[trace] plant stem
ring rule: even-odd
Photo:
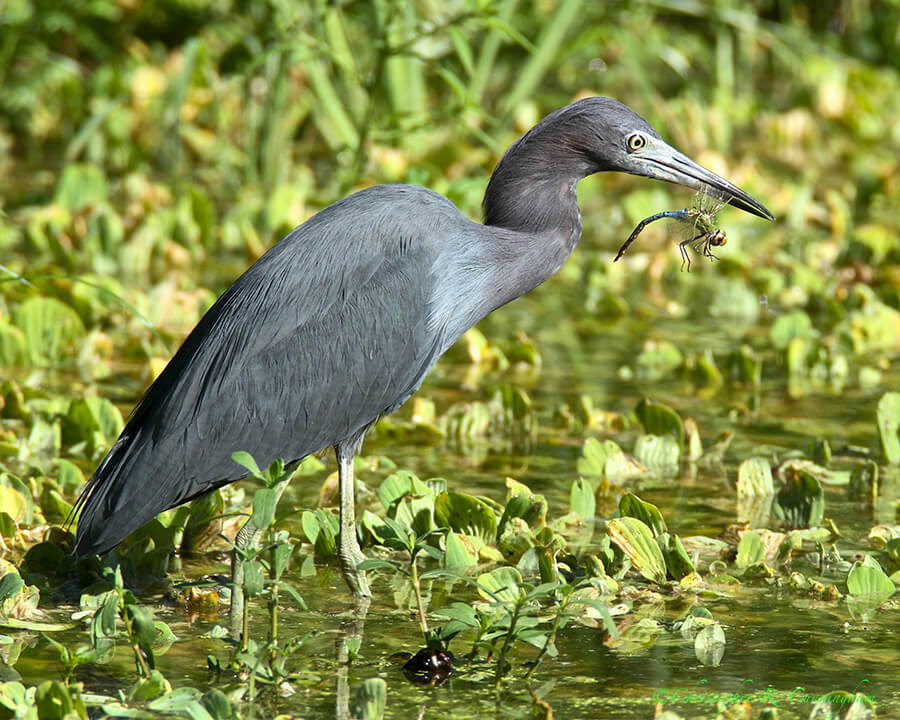
[[[425,613],[417,567],[415,555],[411,555],[411,578],[417,601],[420,624],[423,634],[424,639],[427,645],[429,634],[429,630]]]
[[[498,656],[495,674],[495,689],[499,691],[505,660],[510,646],[515,635],[516,624],[522,607],[521,599],[515,604],[510,621],[510,625],[504,639],[504,643]]]
[[[269,604],[270,618],[270,632],[269,639],[272,644],[277,644],[278,630],[278,610],[279,606],[278,587],[278,583],[276,582],[272,584]]]

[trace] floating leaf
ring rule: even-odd
[[[736,562],[736,567],[742,569],[765,562],[766,554],[766,549],[760,537],[760,531],[749,531],[744,533],[738,546]]]
[[[637,460],[645,466],[664,473],[673,474],[677,471],[680,457],[680,449],[676,439],[670,435],[662,435],[644,434],[639,437],[634,449],[634,454]]]
[[[447,534],[444,561],[446,567],[459,569],[473,566],[477,564],[477,560],[463,541],[454,531],[449,530]]]
[[[779,467],[778,472],[779,476],[785,477],[788,472],[795,471],[801,471],[809,474],[813,476],[820,482],[829,485],[846,485],[850,483],[851,477],[851,471],[833,470],[819,465],[809,460],[795,458],[786,461]]]
[[[665,532],[658,535],[656,539],[664,558],[669,577],[680,580],[695,572],[695,568],[678,535]]]
[[[548,503],[544,495],[532,493],[527,487],[524,492],[515,495],[507,501],[503,514],[498,524],[498,534],[502,534],[508,522],[513,518],[521,518],[531,529],[537,529],[544,526],[548,509]]]
[[[862,562],[856,562],[850,570],[847,577],[847,585],[848,593],[855,597],[874,597],[885,600],[896,592],[896,587],[889,577],[885,574],[878,562],[871,556],[866,556]]]
[[[661,436],[671,435],[676,441],[679,449],[684,448],[684,425],[682,420],[676,412],[664,404],[644,398],[637,405],[636,414],[647,434]]]
[[[691,418],[684,419],[685,441],[685,445],[684,456],[687,461],[695,462],[701,458],[703,454],[702,440],[696,422]]]
[[[350,716],[356,720],[381,720],[384,715],[387,697],[387,683],[381,678],[371,678],[355,689],[351,706]]]
[[[124,427],[124,423],[120,410],[106,398],[92,396],[88,397],[74,398],[69,405],[63,430],[63,440],[68,446],[85,441],[89,456],[100,450],[105,450],[121,432]]]
[[[772,325],[770,335],[773,345],[779,349],[787,349],[792,339],[797,338],[804,340],[814,337],[815,332],[808,314],[800,310],[796,310],[778,316]]]
[[[466,494],[444,491],[436,498],[434,507],[435,519],[439,526],[449,528],[455,531],[474,536],[486,545],[495,542],[497,532],[497,517],[492,509],[484,501]]]
[[[86,208],[102,204],[107,199],[107,189],[106,178],[102,169],[94,165],[78,163],[70,163],[65,165],[59,178],[54,197],[54,201],[61,206],[73,212],[77,212]]]
[[[570,493],[570,510],[576,514],[581,520],[586,522],[593,520],[596,516],[596,500],[593,487],[590,482],[582,478],[580,478],[572,482]]]
[[[769,461],[761,457],[752,457],[743,461],[738,468],[737,491],[738,498],[747,498],[759,496],[765,497],[774,495],[774,481]]]
[[[877,413],[877,422],[882,450],[887,462],[892,465],[900,464],[900,392],[888,392],[883,395],[878,404]]]
[[[668,341],[646,341],[636,361],[636,368],[638,376],[643,379],[650,381],[660,380],[680,367],[684,360],[683,355],[676,345]]]
[[[589,437],[585,441],[582,451],[582,456],[577,463],[578,474],[592,476],[604,476],[607,460],[616,453],[622,453],[621,449],[615,442],[608,440],[601,442],[595,438]]]
[[[824,492],[818,479],[813,475],[799,467],[788,465],[783,473],[779,469],[779,474],[784,476],[786,484],[778,493],[773,504],[773,512],[778,520],[791,527],[814,527],[821,524],[824,514],[825,501]]]
[[[649,527],[655,536],[667,532],[667,526],[658,508],[651,503],[643,501],[637,496],[631,493],[626,493],[621,499],[619,503],[619,514],[624,517],[633,517],[639,520]]]
[[[665,561],[649,527],[641,521],[631,517],[624,517],[611,520],[607,526],[607,532],[612,540],[631,561],[633,565],[645,578],[658,583],[664,583],[666,579]]]
[[[516,568],[509,566],[502,566],[479,576],[477,581],[479,595],[485,599],[492,602],[497,601],[513,603],[518,601],[521,591],[522,577]]]
[[[759,386],[761,383],[763,363],[756,353],[750,346],[744,345],[740,350],[733,353],[730,359],[732,376],[739,382]]]
[[[16,523],[20,523],[25,519],[29,504],[25,496],[17,490],[11,487],[0,485],[0,512],[6,513]]]
[[[388,476],[382,483],[378,491],[379,499],[386,511],[391,511],[393,505],[400,499],[407,496],[432,496],[431,489],[413,473],[409,471],[401,470]]]
[[[0,320],[0,366],[9,367],[14,367],[26,364],[29,357],[28,350],[28,344],[24,332],[19,328]]]
[[[724,632],[719,622],[715,622],[700,630],[695,638],[694,645],[695,654],[698,660],[703,664],[709,666],[718,666],[723,658],[726,645],[726,640]]]

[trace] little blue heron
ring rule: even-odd
[[[617,171],[671,182],[706,192],[742,210],[770,220],[774,217],[758,200],[667,145],[647,121],[613,98],[595,97],[580,100],[549,114],[508,149],[491,176],[483,201],[484,225],[468,220],[447,198],[420,186],[385,185],[366,188],[322,210],[283,238],[231,285],[203,317],[138,404],[123,431],[79,497],[76,551],[81,555],[106,552],[159,513],[247,475],[232,458],[233,451],[248,450],[263,467],[279,456],[291,463],[333,445],[339,469],[340,501],[339,562],[350,589],[357,595],[369,595],[355,526],[353,460],[368,429],[381,417],[398,409],[418,388],[437,359],[484,316],[541,284],[558,270],[576,246],[583,228],[575,188],[580,179],[601,171]]]

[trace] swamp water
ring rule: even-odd
[[[546,658],[528,682],[522,678],[538,650],[519,642],[510,653],[511,671],[496,694],[493,662],[464,662],[472,641],[465,632],[450,644],[459,662],[452,678],[441,687],[419,687],[408,682],[393,654],[423,645],[407,580],[382,572],[373,574],[374,597],[363,619],[352,616],[353,603],[337,570],[323,565],[310,577],[309,545],[295,552],[290,571],[310,610],[299,610],[287,596],[282,599],[281,637],[306,639],[294,656],[290,696],[261,695],[255,710],[242,705],[245,716],[327,718],[344,715],[349,697],[365,680],[379,676],[387,682],[386,718],[531,717],[534,693],[560,718],[650,718],[658,704],[687,718],[714,718],[721,700],[734,710],[739,700],[753,719],[766,707],[777,707],[779,719],[808,718],[819,696],[837,690],[865,693],[875,704],[879,717],[899,717],[900,615],[891,603],[861,612],[844,599],[828,599],[790,587],[783,568],[772,578],[744,578],[740,584],[684,592],[672,583],[657,588],[633,573],[620,581],[622,597],[607,597],[621,637],[613,641],[604,628],[570,623],[557,634],[558,658]],[[726,383],[709,393],[675,378],[642,379],[633,362],[648,339],[670,340],[686,353],[711,348],[717,353],[728,353],[732,343],[714,317],[689,322],[647,318],[607,326],[564,313],[538,321],[540,290],[488,319],[483,327],[489,337],[509,323],[533,336],[543,357],[543,370],[510,379],[531,394],[540,424],[536,438],[527,442],[449,441],[419,444],[378,432],[364,445],[363,454],[384,456],[422,478],[445,477],[451,490],[505,501],[504,480],[508,475],[548,498],[548,519],[565,515],[585,436],[611,437],[629,452],[636,438],[635,424],[624,431],[573,431],[556,421],[561,406],[588,395],[596,407],[628,415],[643,397],[651,397],[696,420],[706,447],[724,430],[735,433],[721,463],[683,463],[675,473],[646,475],[623,486],[659,508],[671,531],[683,538],[700,535],[717,539],[739,520],[735,484],[738,462],[752,455],[782,456],[795,450],[806,454],[816,438],[827,438],[834,448],[836,465],[843,445],[877,450],[876,405],[885,388],[897,387],[897,368],[888,368],[879,387],[870,390],[789,384],[783,373],[765,373],[757,388]],[[210,681],[207,655],[228,656],[223,641],[200,637],[228,618],[193,614],[151,593],[140,598],[179,638],[157,661],[173,688],[185,685],[205,689]],[[825,486],[826,514],[842,531],[837,546],[845,561],[870,548],[865,538],[873,524],[896,524],[897,477],[885,472],[880,497],[873,504],[847,499],[846,487]],[[674,624],[696,605],[707,609],[724,630],[726,648],[719,664],[703,664]],[[88,692],[115,695],[134,680],[129,650],[120,645],[113,663],[85,665],[74,674]],[[480,395],[459,389],[472,366],[449,358],[442,361],[418,395],[432,398],[441,407]],[[61,677],[56,651],[36,635],[30,635],[14,668],[27,685]],[[834,567],[810,553],[796,555],[792,565],[804,575],[846,591],[846,566]],[[280,507],[314,507],[321,484],[335,466],[329,455],[325,472],[293,481]],[[223,552],[185,561],[174,582],[228,572]],[[471,603],[474,594],[444,579],[424,583],[426,607],[441,607],[460,597]],[[597,505],[600,519],[612,517],[622,490],[612,486]],[[349,666],[335,661],[349,634],[358,636],[361,646]],[[42,598],[40,609],[64,623],[74,607]],[[262,641],[266,633],[264,600],[255,600],[252,634]],[[358,472],[358,479],[375,489],[390,471]],[[84,630],[57,634],[56,639],[73,645],[88,642]],[[284,523],[294,538],[303,537],[297,515]],[[605,534],[598,521],[591,544]]]

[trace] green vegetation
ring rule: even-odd
[[[756,3],[635,0],[617,3],[497,0],[257,3],[5,0],[0,12],[0,717],[396,717],[430,716],[649,717],[659,704],[660,717],[889,717],[899,714],[896,585],[900,582],[900,371],[900,86],[897,0]],[[103,560],[74,560],[66,521],[78,491],[120,431],[124,417],[191,327],[235,276],[288,230],[354,189],[382,181],[427,184],[476,219],[489,172],[510,141],[544,114],[586,93],[613,95],[639,111],[673,144],[763,200],[779,219],[773,226],[724,207],[708,227],[729,234],[716,263],[696,262],[688,274],[664,223],[650,224],[618,264],[613,254],[640,219],[688,204],[678,190],[630,178],[599,176],[579,186],[585,235],[574,256],[547,285],[489,318],[452,350],[414,400],[371,432],[360,461],[360,527],[376,594],[369,608],[355,608],[332,567],[336,529],[334,460],[307,458],[279,503],[284,467],[260,471],[246,453],[239,456],[253,478],[161,515]],[[249,514],[263,533],[244,555],[243,643],[230,640],[224,611],[228,541]],[[389,660],[408,666],[423,644],[433,658],[453,657],[452,692],[413,685]]]

